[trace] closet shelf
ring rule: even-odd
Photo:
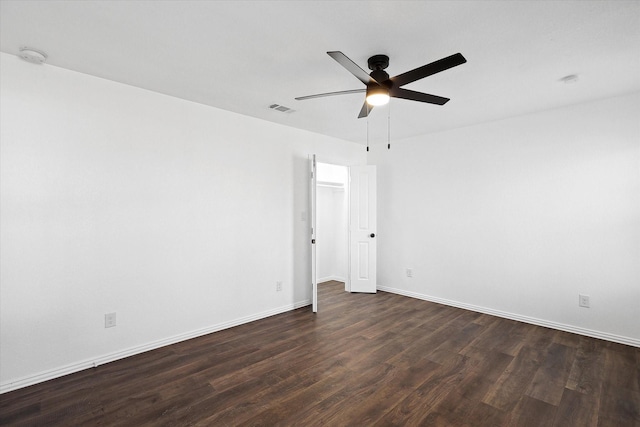
[[[322,181],[318,181],[317,184],[317,186],[322,187],[327,187],[331,188],[342,189],[344,188],[344,184],[342,183],[334,182]]]

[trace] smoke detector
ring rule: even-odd
[[[27,47],[21,47],[20,50],[19,57],[26,61],[37,64],[42,64],[47,60],[47,55],[43,52],[36,49],[31,48]]]

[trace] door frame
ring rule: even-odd
[[[310,212],[309,216],[310,222],[310,236],[311,270],[312,302],[312,312],[316,313],[318,310],[318,291],[317,268],[317,247],[316,243],[317,225],[317,156],[314,154],[309,155],[309,179],[309,191],[310,189],[309,197],[310,201],[309,206]]]
[[[325,161],[315,154],[308,154],[310,168],[309,197],[310,202],[309,207],[311,211],[309,217],[311,221],[310,228],[311,259],[312,291],[312,309],[314,313],[318,311],[318,299],[317,292],[318,288],[317,275],[317,246],[321,242],[316,242],[317,212],[317,164],[321,163],[343,167],[347,168],[347,181],[345,187],[345,193],[347,208],[347,215],[348,219],[345,239],[347,258],[347,276],[345,279],[345,292],[352,292],[351,275],[351,259],[353,255],[351,248],[351,166],[367,166],[365,165],[346,165],[341,162],[337,163]],[[377,262],[374,261],[376,265],[377,270]]]

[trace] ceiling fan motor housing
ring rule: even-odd
[[[389,57],[386,55],[374,55],[368,59],[368,66],[370,70],[383,70],[387,68],[389,64]]]
[[[389,57],[386,55],[374,55],[368,59],[368,66],[372,71],[370,74],[371,78],[376,82],[371,82],[367,85],[369,90],[376,87],[380,86],[385,87],[388,89],[390,88],[392,83],[389,78],[389,74],[383,70],[388,67],[389,63]],[[378,84],[374,83],[377,82]]]

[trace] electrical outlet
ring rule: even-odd
[[[406,272],[407,277],[413,277],[413,270],[412,268],[408,268],[407,267]]]
[[[590,306],[590,297],[587,295],[585,295],[579,294],[579,305],[580,307],[589,308]]]
[[[116,325],[116,312],[112,313],[105,314],[105,328],[115,327]]]
[[[276,284],[276,291],[282,291],[282,283],[281,281],[277,281]]]

